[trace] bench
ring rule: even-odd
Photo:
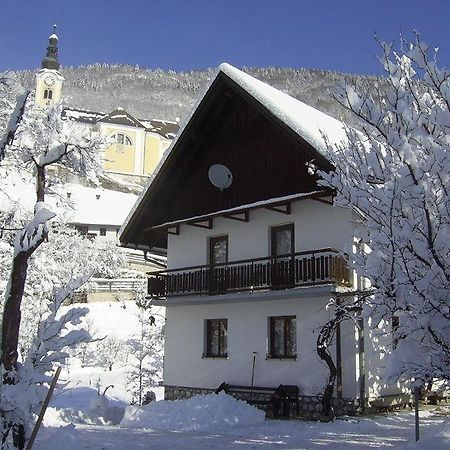
[[[286,418],[299,416],[299,391],[298,386],[292,385],[283,385],[281,384],[277,387],[267,387],[238,385],[234,385],[224,382],[217,388],[216,393],[223,391],[226,393],[242,399],[251,405],[263,407],[267,416],[275,418],[284,417]],[[270,399],[267,400],[256,400],[252,397],[254,395],[263,394]]]
[[[388,395],[379,397],[375,399],[370,400],[369,404],[371,408],[378,412],[390,412],[397,409],[403,409],[407,407],[412,408],[413,402],[411,395],[405,394],[398,394],[394,395]]]

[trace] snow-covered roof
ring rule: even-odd
[[[140,119],[140,122],[145,126],[147,131],[159,134],[164,137],[168,139],[173,139],[178,131],[179,129],[179,125],[177,122],[160,120],[159,119],[143,120]]]
[[[323,136],[325,134],[331,143],[337,143],[346,140],[346,135],[343,123],[324,113],[292,97],[232,66],[226,63],[222,63],[219,67],[219,69],[253,97],[257,100],[275,116],[316,149],[321,152],[325,152],[328,147]]]
[[[76,184],[65,184],[58,190],[66,199],[73,209],[68,213],[67,218],[71,223],[80,224],[91,224],[120,226],[123,222],[136,200],[137,196],[132,194],[98,188],[92,188],[86,187]]]
[[[137,119],[120,107],[119,107],[100,118],[99,121],[104,122],[134,127],[145,128],[145,126]]]
[[[63,108],[62,117],[68,118],[76,121],[81,122],[92,124],[96,123],[101,117],[105,116],[105,113],[91,111],[74,108],[67,107]]]
[[[69,107],[63,109],[62,116],[76,121],[90,124],[94,124],[100,121],[104,122],[143,128],[150,132],[158,134],[167,139],[173,139],[180,128],[177,122],[158,119],[137,119],[120,107],[109,113],[92,111]]]

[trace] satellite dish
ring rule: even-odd
[[[216,187],[222,191],[227,188],[232,184],[233,178],[231,171],[225,165],[219,164],[214,164],[209,168],[208,175],[210,182]]]

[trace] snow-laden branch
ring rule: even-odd
[[[47,225],[48,221],[55,217],[56,215],[46,203],[42,202],[37,202],[35,206],[35,213],[34,217],[26,226],[22,231],[17,234],[14,248],[15,250],[15,254],[22,252],[26,252],[36,247],[48,237],[48,229]]]

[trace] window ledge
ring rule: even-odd
[[[214,355],[202,354],[202,359],[228,359],[228,354],[222,355]]]
[[[289,356],[276,356],[266,355],[266,360],[280,360],[296,361],[297,359],[297,355]]]

